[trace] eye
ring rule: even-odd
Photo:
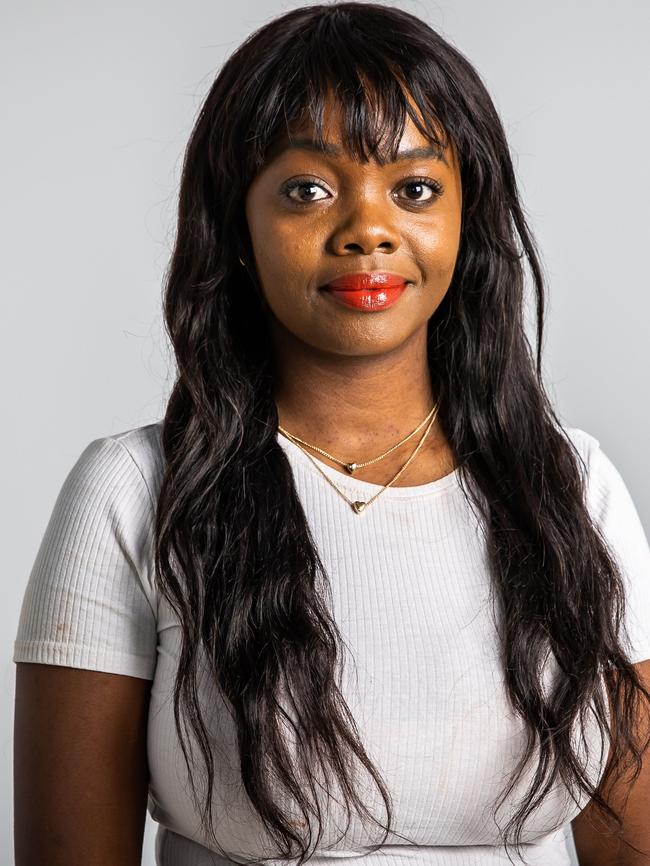
[[[305,178],[295,178],[288,181],[281,187],[280,194],[295,204],[304,205],[323,200],[329,195],[321,183],[315,178],[307,177]],[[430,204],[438,198],[443,192],[443,187],[439,182],[431,178],[416,177],[408,179],[399,189],[405,189],[409,191],[406,198],[408,202],[417,206]],[[325,194],[319,197],[318,191]],[[298,195],[292,195],[295,189]]]
[[[431,178],[418,177],[410,179],[398,189],[409,189],[416,197],[412,198],[408,197],[407,201],[416,205],[430,203],[436,200],[443,192],[443,186],[437,181]]]
[[[299,178],[291,180],[284,184],[280,191],[282,195],[287,197],[291,201],[298,204],[308,204],[315,201],[323,200],[323,198],[314,197],[315,191],[319,190],[325,192],[323,186],[316,180],[312,178]],[[298,197],[289,194],[294,190],[298,190]],[[309,197],[305,198],[300,197],[304,190]]]

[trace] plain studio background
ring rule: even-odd
[[[198,108],[224,58],[255,28],[298,3],[240,2],[232,10],[217,2],[125,2],[22,0],[3,4],[2,41],[2,270],[3,514],[5,569],[1,629],[3,668],[0,726],[3,766],[0,793],[0,862],[12,863],[12,735],[15,664],[10,660],[22,593],[58,490],[75,460],[91,439],[149,423],[161,417],[173,370],[160,313],[161,282],[173,239],[177,187],[183,151]],[[606,2],[444,0],[437,2],[395,2],[424,19],[464,52],[485,80],[503,120],[510,142],[525,206],[545,263],[549,293],[545,359],[546,381],[564,423],[581,427],[596,436],[624,476],[648,532],[650,525],[650,489],[648,375],[650,361],[648,277],[650,167],[648,110],[650,7],[646,0]],[[152,866],[154,823],[147,819],[143,865]]]

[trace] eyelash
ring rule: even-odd
[[[413,177],[405,180],[400,187],[412,185],[421,185],[428,186],[432,191],[432,196],[422,201],[406,200],[412,205],[416,207],[421,207],[430,205],[436,201],[443,193],[444,189],[441,183],[433,179],[424,177]],[[292,203],[298,206],[303,206],[317,203],[318,202],[300,201],[289,198],[289,193],[294,189],[304,186],[317,186],[324,190],[323,186],[316,178],[306,177],[290,180],[282,186],[280,193]]]

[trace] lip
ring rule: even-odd
[[[339,290],[333,289],[325,291],[325,295],[331,297],[334,301],[347,307],[366,312],[372,312],[386,309],[396,302],[406,289],[406,283],[400,284],[402,285],[371,290],[366,289],[357,291],[351,290]]]
[[[326,284],[322,288],[329,291],[346,292],[344,291],[355,292],[385,290],[401,288],[409,281],[407,277],[395,273],[380,271],[365,271],[363,272],[354,272],[343,274]]]

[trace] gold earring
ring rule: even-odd
[[[245,264],[241,258],[242,257],[239,257],[239,261],[241,264],[241,265],[245,267]]]

